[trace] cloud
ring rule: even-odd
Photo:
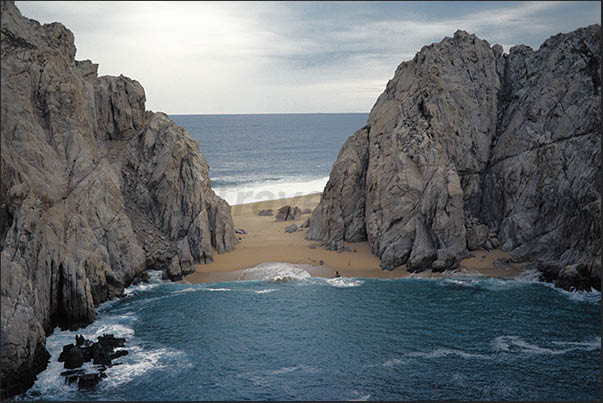
[[[90,59],[99,64],[100,74],[123,74],[141,81],[147,93],[147,108],[174,113],[350,112],[368,112],[400,62],[411,59],[424,45],[439,41],[461,28],[493,43],[502,43],[506,49],[521,42],[537,48],[548,36],[600,21],[600,2],[277,2],[16,2],[24,15],[46,22],[61,21],[75,33],[78,59]]]

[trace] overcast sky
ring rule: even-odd
[[[137,80],[145,87],[148,109],[174,114],[357,112],[369,112],[399,63],[411,59],[422,46],[439,41],[461,28],[493,43],[501,43],[507,52],[512,45],[524,43],[536,49],[549,36],[601,21],[601,2],[263,2],[16,2],[22,14],[43,23],[60,21],[74,33],[78,60],[89,59],[99,64],[99,75],[125,75]]]

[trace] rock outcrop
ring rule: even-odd
[[[121,295],[125,287],[146,268],[164,269],[174,279],[192,271],[192,264],[212,261],[212,250],[221,253],[232,249],[237,241],[228,204],[211,191],[207,163],[186,131],[172,123],[165,114],[145,111],[145,92],[138,82],[125,77],[97,77],[97,66],[89,61],[75,61],[74,35],[60,23],[42,24],[23,17],[12,2],[1,1],[1,167],[0,202],[1,306],[0,378],[3,398],[23,391],[29,387],[46,362],[45,337],[56,325],[73,329],[90,323],[95,317],[95,306],[107,299]]]
[[[320,203],[313,213],[306,239],[321,241],[327,249],[343,249],[343,242],[367,241],[385,270],[404,264],[412,271],[453,268],[473,249],[499,244],[503,251],[512,251],[515,260],[541,262],[563,274],[563,284],[567,289],[568,278],[587,276],[589,285],[600,288],[601,253],[600,248],[600,146],[600,25],[595,25],[549,38],[537,51],[523,45],[513,47],[507,55],[503,49],[462,31],[424,48],[410,61],[402,63],[371,111],[366,125],[346,141],[334,165]],[[580,264],[580,270],[564,267]]]

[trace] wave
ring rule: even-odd
[[[158,270],[150,270],[146,272],[149,274],[149,279],[147,283],[142,282],[136,285],[132,285],[124,290],[124,295],[128,296],[132,295],[138,292],[142,292],[150,290],[160,285],[169,282],[162,280],[162,271]]]
[[[231,289],[227,288],[204,288],[201,290],[204,290],[214,292],[223,292],[232,291]]]
[[[214,192],[219,196],[228,202],[231,206],[240,204],[279,199],[288,198],[322,192],[329,178],[325,177],[311,179],[297,178],[291,178],[272,181],[268,180],[232,186],[218,186],[214,188]]]
[[[359,280],[352,278],[339,277],[337,278],[327,279],[326,282],[330,285],[334,287],[342,288],[353,287],[357,287],[365,283],[361,280]]]
[[[289,367],[283,367],[277,370],[271,371],[270,374],[274,375],[278,375],[292,372],[297,371],[301,371],[309,373],[314,373],[318,371],[318,369],[316,368],[302,364],[297,366]]]
[[[276,289],[261,289],[263,290],[258,290],[254,292],[257,294],[261,294],[270,293],[276,291]]]
[[[554,290],[570,300],[576,302],[583,302],[595,304],[601,304],[601,292],[596,290],[592,287],[590,291],[568,291],[561,288],[557,287],[552,283],[544,283],[544,285]]]
[[[307,279],[312,276],[300,265],[285,263],[279,263],[273,262],[271,263],[265,263],[252,268],[241,271],[239,278],[239,280],[255,280],[276,281],[280,282],[282,281]]]
[[[509,353],[532,354],[544,354],[557,355],[564,354],[568,352],[576,350],[593,351],[601,348],[601,339],[600,337],[592,341],[584,342],[567,342],[553,341],[550,343],[559,346],[569,346],[568,348],[558,349],[543,347],[530,343],[517,336],[505,336],[496,337],[493,341],[492,344],[495,351]]]

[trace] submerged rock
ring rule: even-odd
[[[285,232],[288,233],[292,233],[297,231],[297,229],[298,229],[296,224],[291,224],[293,225],[290,225],[285,228]]]
[[[257,214],[260,216],[272,216],[273,214],[273,213],[272,209],[263,209]]]
[[[468,256],[468,250],[500,248],[512,252],[513,259],[554,263],[560,267],[576,264],[585,265],[590,278],[600,278],[600,148],[600,25],[594,25],[551,37],[536,51],[524,45],[512,47],[507,55],[502,49],[463,31],[421,49],[411,61],[400,64],[370,113],[367,124],[345,142],[333,167],[319,204],[313,212],[305,238],[321,242],[326,249],[340,250],[345,242],[368,241],[372,252],[380,258],[382,267],[387,270],[405,264],[411,272],[431,268],[441,271],[457,267],[460,260]],[[572,269],[562,277],[579,282]]]

